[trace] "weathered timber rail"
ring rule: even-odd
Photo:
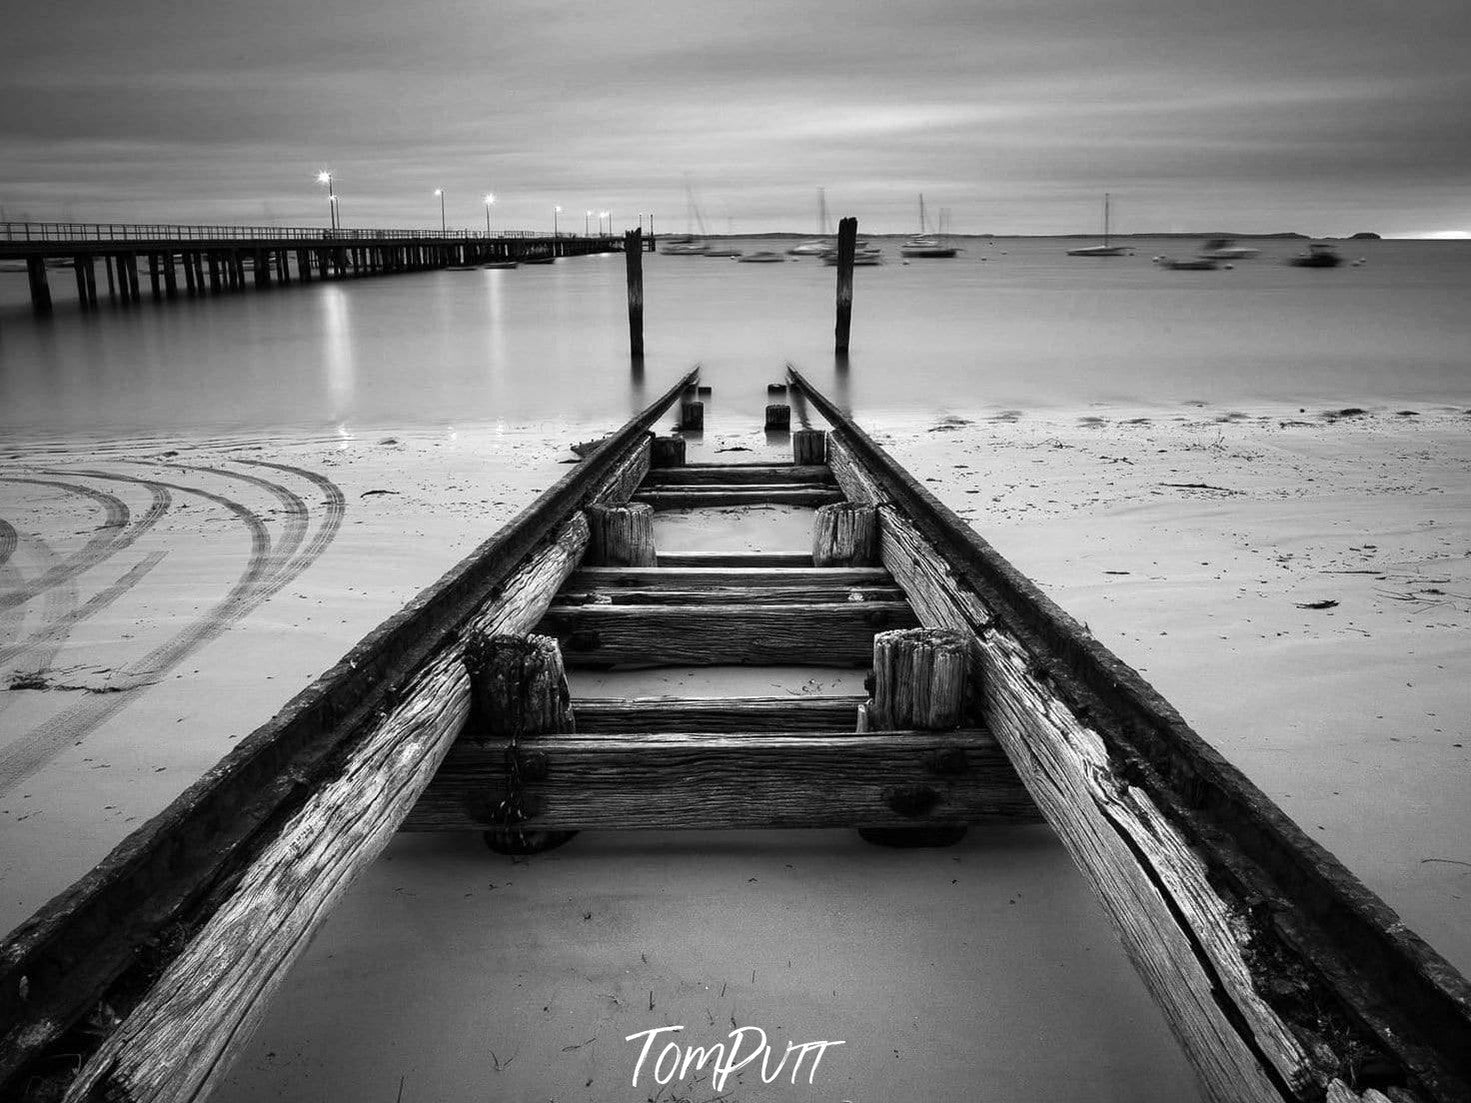
[[[140,270],[145,273],[153,299],[158,300],[321,280],[395,274],[504,261],[533,262],[623,250],[624,238],[616,235],[583,237],[510,231],[494,233],[376,229],[333,230],[320,228],[56,223],[0,223],[0,261],[25,261],[33,310],[42,315],[53,309],[50,273],[72,269],[78,303],[87,310],[100,304],[97,267],[102,266],[108,300],[123,305],[142,302]]]
[[[959,629],[978,641],[975,682],[983,702],[979,720],[998,740],[1030,793],[1105,905],[1128,952],[1213,1100],[1270,1103],[1471,1100],[1471,985],[1333,857],[1195,733],[1163,698],[934,497],[800,373],[789,369],[793,384],[832,426],[828,461],[849,499],[875,505],[880,521],[880,556],[926,625]]]
[[[951,841],[972,825],[1034,823],[1040,816],[993,735],[967,721],[968,707],[943,720],[935,709],[888,717],[884,731],[863,728],[867,695],[805,695],[790,688],[785,696],[591,698],[566,695],[574,727],[517,734],[496,730],[487,712],[468,726],[405,822],[406,830],[486,829],[495,848],[507,827],[541,836],[580,830],[854,827],[893,833],[912,844],[938,828]],[[827,463],[687,464],[666,438],[655,441],[655,462],[624,504],[596,509],[587,560],[565,580],[536,628],[539,649],[555,652],[565,669],[692,668],[709,665],[759,666],[763,684],[790,668],[872,666],[881,640],[923,632],[903,590],[883,566],[818,566],[819,512],[814,512],[813,552],[776,556],[734,552],[698,557],[659,554],[652,522],[655,509],[697,510],[729,506],[824,507],[844,498]],[[542,705],[535,714],[561,716],[562,698],[527,689]],[[919,677],[908,701],[931,700],[929,678]],[[678,491],[679,500],[659,503],[650,496]]]
[[[462,654],[465,629],[525,633],[541,616],[559,585],[576,567],[588,537],[582,509],[594,501],[623,501],[648,467],[648,429],[697,376],[693,371],[611,437],[507,526],[373,632],[151,821],[124,840],[101,864],[11,933],[0,948],[0,1099],[55,1098],[58,1074],[81,1070],[66,1099],[203,1099],[257,1013],[353,874],[384,844],[437,767],[469,714]]]

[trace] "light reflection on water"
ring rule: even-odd
[[[1176,407],[1192,400],[1227,406],[1471,403],[1465,348],[1471,347],[1471,244],[1454,242],[1359,242],[1343,246],[1366,265],[1314,272],[1280,264],[1300,242],[1266,242],[1262,257],[1224,272],[1175,272],[1150,263],[1153,252],[1180,252],[1194,243],[1142,241],[1134,258],[1068,258],[1060,241],[969,241],[957,260],[898,263],[896,243],[884,242],[891,263],[857,273],[851,358],[843,372],[832,356],[834,270],[807,258],[780,265],[747,265],[712,258],[645,256],[646,358],[640,373],[629,363],[623,256],[611,254],[507,271],[435,272],[285,288],[79,314],[56,279],[56,316],[38,322],[27,311],[24,276],[0,275],[0,429],[30,433],[259,430],[351,424],[442,425],[451,421],[618,420],[695,363],[722,399],[757,410],[789,360],[866,415],[1112,405]]]
[[[353,342],[350,326],[351,295],[340,284],[324,287],[323,302],[323,356],[326,379],[328,418],[340,424],[351,418],[356,390]]]

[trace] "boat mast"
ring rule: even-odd
[[[1106,248],[1110,242],[1110,221],[1109,217],[1110,213],[1110,200],[1109,193],[1105,193],[1104,214],[1104,224],[1103,243]]]
[[[919,196],[920,234],[922,237],[926,232],[926,222],[924,205],[922,192]]]
[[[818,237],[824,237],[828,233],[827,229],[828,219],[825,198],[825,188],[820,187],[817,189],[818,195]]]

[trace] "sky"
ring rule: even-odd
[[[652,212],[659,232],[816,232],[819,187],[833,216],[856,215],[865,233],[917,231],[918,199],[954,233],[1097,233],[1108,191],[1115,232],[1280,232],[1444,236],[1471,235],[1471,4],[1464,0],[958,0],[595,2],[312,0],[53,0],[10,5],[0,27],[7,61],[0,73],[0,219],[324,226],[329,204],[316,173],[331,170],[345,227],[438,227],[441,189],[448,226],[484,229],[488,192],[494,228],[540,230],[581,231],[588,209],[620,231]]]

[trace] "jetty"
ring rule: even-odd
[[[478,232],[288,227],[29,222],[0,222],[0,261],[25,262],[33,312],[44,315],[53,310],[50,272],[72,268],[78,301],[85,310],[100,306],[98,267],[102,270],[108,300],[126,306],[143,301],[140,271],[145,273],[154,301],[324,280],[396,274],[509,261],[542,261],[623,250],[624,236],[545,235],[529,231]],[[654,237],[644,237],[645,248],[654,248]]]
[[[944,506],[799,371],[766,388],[765,425],[792,424],[789,462],[691,464],[679,430],[656,436],[655,424],[677,406],[676,427],[704,425],[702,392],[692,371],[617,431],[582,448],[582,462],[467,559],[375,631],[75,885],[18,928],[0,948],[0,1095],[71,1100],[202,1100],[220,1080],[270,997],[338,897],[398,829],[476,831],[499,853],[529,853],[568,843],[576,831],[654,828],[851,827],[879,846],[942,846],[990,824],[1047,820],[1093,889],[1210,1098],[1221,1103],[1445,1103],[1471,1098],[1471,985],[1187,725],[1164,699]],[[745,665],[765,667],[816,663],[870,671],[863,693],[805,698],[577,698],[568,690],[567,667]],[[735,505],[811,509],[810,552],[666,554],[657,547],[655,513]]]

